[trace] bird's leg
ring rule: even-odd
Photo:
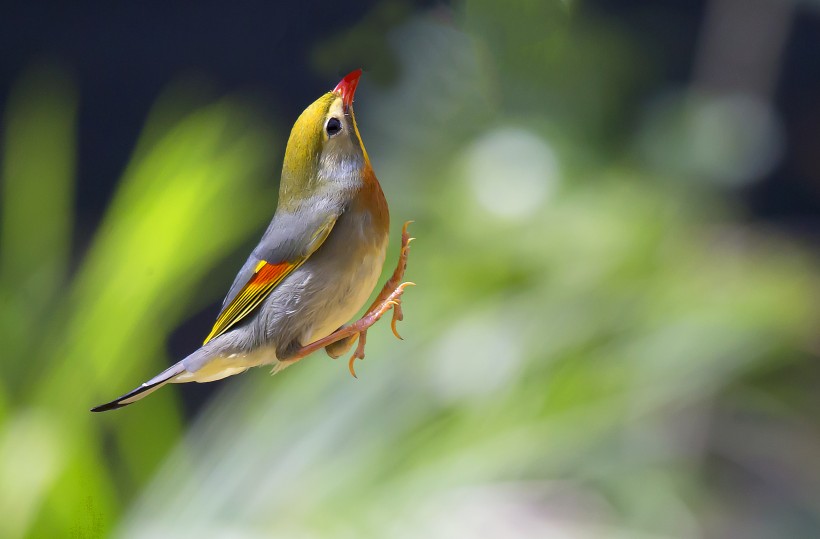
[[[416,284],[411,282],[402,282],[406,267],[410,243],[414,238],[409,237],[407,231],[408,225],[413,221],[407,221],[402,228],[402,240],[400,254],[397,266],[392,275],[363,317],[348,326],[344,326],[328,336],[300,348],[283,362],[292,363],[305,357],[315,351],[343,340],[349,340],[343,345],[342,351],[353,344],[355,340],[354,336],[358,336],[359,342],[349,362],[349,368],[352,375],[356,377],[353,365],[354,361],[365,357],[364,350],[366,342],[367,329],[377,322],[388,310],[393,309],[393,317],[391,323],[391,327],[395,336],[402,339],[396,329],[396,323],[404,318],[401,308],[401,297],[406,287]],[[338,348],[330,347],[334,352]]]

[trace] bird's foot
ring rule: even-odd
[[[401,301],[401,297],[406,287],[415,285],[415,283],[407,281],[399,284],[389,292],[386,298],[381,301],[375,302],[363,317],[349,327],[353,328],[358,335],[358,344],[349,361],[349,371],[353,377],[357,377],[354,367],[354,363],[356,359],[364,359],[367,331],[374,324],[389,310],[393,309],[393,318],[391,322],[391,326],[395,335],[400,339],[402,338],[395,329],[396,322],[402,320]]]
[[[359,343],[349,361],[349,369],[352,375],[356,377],[354,363],[356,359],[364,359],[367,330],[381,318],[388,310],[393,309],[393,316],[391,322],[391,329],[397,338],[402,339],[396,328],[396,324],[403,319],[403,312],[401,306],[401,297],[407,287],[416,285],[412,282],[402,282],[406,268],[410,242],[415,238],[410,238],[407,231],[408,225],[413,221],[407,221],[402,228],[402,240],[400,254],[397,267],[363,317],[352,324],[343,327],[326,337],[304,346],[293,355],[286,360],[290,362],[294,362],[321,348],[330,347],[328,352],[333,351],[332,357],[338,355],[351,346],[357,335]],[[330,346],[344,340],[348,341],[343,345],[335,347]],[[339,354],[334,353],[341,349]]]

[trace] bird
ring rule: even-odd
[[[274,374],[322,347],[334,359],[348,351],[358,338],[359,344],[349,362],[350,373],[356,377],[352,362],[363,357],[367,329],[389,310],[393,309],[392,331],[399,337],[395,323],[402,318],[401,295],[412,282],[402,283],[410,240],[406,222],[402,230],[402,247],[396,269],[362,319],[345,326],[365,304],[378,283],[386,256],[390,216],[388,205],[361,138],[353,110],[354,95],[363,70],[358,69],[344,76],[334,89],[321,96],[301,113],[291,131],[284,155],[276,209],[271,222],[235,278],[223,302],[219,315],[200,348],[133,390],[112,401],[92,408],[92,413],[113,410],[132,404],[168,383],[209,382],[235,375],[257,366],[272,365]]]

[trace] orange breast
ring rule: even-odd
[[[362,172],[363,186],[353,201],[352,208],[355,211],[369,211],[373,219],[373,225],[378,232],[387,233],[389,229],[389,211],[387,203],[380,185],[374,171],[368,162],[365,166]]]

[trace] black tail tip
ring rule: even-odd
[[[96,413],[108,411],[118,409],[126,406],[131,403],[122,403],[120,398],[115,400],[92,408],[91,407],[90,411]]]
[[[151,384],[146,383],[110,402],[94,407],[90,411],[95,413],[118,409],[132,404],[148,394],[153,390],[163,385],[168,381],[167,377]]]

